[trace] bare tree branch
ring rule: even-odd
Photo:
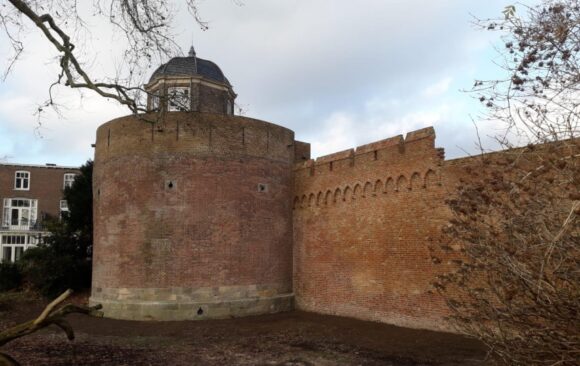
[[[536,6],[519,5],[507,7],[501,19],[476,20],[476,25],[483,29],[502,32],[504,46],[500,51],[504,61],[501,65],[509,77],[496,80],[476,81],[472,90],[487,110],[483,118],[504,124],[504,131],[496,136],[497,141],[508,150],[475,158],[466,166],[458,190],[447,202],[453,216],[432,248],[432,262],[441,267],[441,274],[433,283],[450,308],[450,320],[463,332],[479,339],[485,343],[496,361],[508,365],[576,365],[580,352],[580,319],[577,312],[580,307],[580,130],[580,2],[576,0],[546,0]],[[526,147],[513,148],[516,141]],[[519,9],[524,9],[525,13],[518,16]]]
[[[92,0],[93,15],[106,20],[123,36],[122,62],[119,66],[116,75],[97,78],[89,69],[74,41],[84,43],[78,38],[81,33],[90,31],[79,11],[77,0],[4,0],[5,4],[0,4],[0,22],[13,51],[4,70],[3,77],[7,76],[24,51],[24,44],[20,37],[30,21],[58,53],[58,64],[61,69],[53,84],[49,88],[49,98],[39,106],[37,111],[40,115],[47,108],[57,108],[52,91],[57,86],[64,86],[79,90],[90,90],[105,98],[114,100],[128,108],[134,114],[147,112],[145,97],[147,93],[142,87],[146,72],[151,65],[161,64],[166,59],[182,53],[180,47],[175,43],[172,23],[178,10],[174,3],[161,0]],[[208,25],[201,19],[197,0],[186,0],[182,3],[191,13],[195,21],[204,31]]]
[[[75,313],[98,316],[103,315],[97,310],[101,310],[101,305],[97,305],[90,307],[80,306],[68,304],[56,310],[53,309],[68,298],[73,290],[67,290],[47,306],[41,314],[35,319],[15,326],[0,332],[0,347],[16,339],[26,336],[46,327],[54,324],[60,328],[66,333],[69,340],[74,340],[74,332],[71,326],[64,319],[68,314]],[[6,355],[0,353],[0,362],[3,355],[6,359],[10,360]]]

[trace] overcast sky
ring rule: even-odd
[[[514,3],[509,0],[378,0],[343,1],[331,0],[245,0],[241,7],[230,0],[207,0],[200,3],[201,16],[209,22],[209,30],[202,32],[185,11],[180,11],[175,26],[178,42],[186,53],[193,40],[198,56],[216,62],[231,82],[238,96],[237,102],[246,110],[245,115],[279,124],[295,131],[297,139],[311,143],[313,156],[320,156],[428,126],[435,126],[438,147],[444,147],[448,158],[458,157],[474,151],[476,136],[472,121],[481,111],[477,102],[461,90],[471,88],[474,80],[502,76],[492,61],[498,58],[492,46],[498,42],[497,35],[477,30],[471,25],[472,14],[482,18],[499,16],[505,6]],[[34,114],[38,104],[46,99],[48,86],[55,77],[58,68],[53,62],[55,54],[33,27],[28,27],[23,57],[0,88],[0,160],[16,163],[78,165],[93,157],[92,144],[97,126],[111,119],[129,113],[113,102],[85,93],[81,99],[76,92],[58,90],[59,101],[64,106],[61,117],[49,112],[39,120]],[[96,73],[114,72],[116,64],[121,60],[115,49],[116,37],[102,24],[92,24],[95,30],[84,47],[96,55],[90,66]],[[480,125],[482,135],[492,135],[495,127],[488,123]],[[0,39],[0,60],[7,59],[6,39]]]

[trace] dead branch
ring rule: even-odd
[[[72,290],[69,289],[45,307],[42,313],[37,318],[10,328],[0,332],[0,347],[16,339],[26,336],[51,325],[55,325],[65,332],[69,340],[73,340],[75,337],[73,329],[68,322],[64,319],[68,314],[75,313],[96,316],[102,316],[99,310],[103,307],[99,304],[91,307],[79,306],[72,304],[68,304],[55,310],[54,309],[72,294]],[[17,365],[13,359],[5,354],[0,353],[0,365]]]
[[[107,98],[111,98],[128,107],[133,113],[146,112],[146,109],[138,105],[133,98],[129,97],[129,92],[141,88],[133,87],[127,87],[113,83],[96,82],[91,79],[78,60],[74,52],[75,45],[71,43],[70,37],[58,26],[52,16],[49,14],[38,15],[27,3],[22,0],[8,0],[14,7],[28,18],[40,29],[47,39],[61,54],[60,61],[60,65],[66,77],[65,85],[74,88],[83,88],[93,90],[101,96]]]
[[[47,107],[57,109],[51,90],[54,85],[61,85],[79,90],[91,90],[102,97],[113,100],[125,106],[135,115],[148,112],[142,96],[148,94],[142,87],[145,71],[152,65],[159,64],[169,58],[181,54],[181,50],[174,40],[173,21],[178,10],[175,3],[159,0],[92,0],[93,12],[92,17],[103,17],[115,31],[124,37],[123,48],[121,52],[122,61],[115,76],[99,76],[90,70],[90,66],[83,62],[85,55],[80,47],[75,47],[75,43],[84,44],[78,37],[80,31],[91,33],[88,24],[79,13],[77,0],[9,0],[0,9],[0,32],[6,33],[12,53],[3,76],[5,78],[18,60],[26,45],[20,38],[28,32],[25,19],[29,19],[58,53],[57,61],[60,69],[54,83],[49,87],[49,99],[38,107],[39,114]],[[197,0],[181,0],[191,13],[194,20],[203,30],[207,29],[207,24],[203,22],[199,14]]]

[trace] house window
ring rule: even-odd
[[[29,230],[35,226],[37,218],[37,200],[30,199],[9,198],[5,199],[4,198],[2,228],[10,230]]]
[[[29,190],[30,186],[30,172],[26,171],[16,171],[15,174],[15,184],[14,189],[17,190]]]
[[[64,214],[69,212],[68,202],[65,200],[60,200],[60,217],[62,218]]]
[[[21,258],[25,250],[32,246],[36,245],[38,242],[37,238],[29,235],[21,235],[5,234],[0,236],[0,248],[1,246],[0,255],[0,261],[6,261],[15,262]]]
[[[189,111],[191,102],[190,97],[190,89],[187,87],[170,87],[167,89],[168,97],[168,111]]]
[[[65,173],[64,176],[64,181],[63,188],[65,189],[68,187],[72,187],[76,174],[72,173]]]
[[[231,115],[233,115],[233,106],[231,100],[228,99],[226,103],[226,114]]]

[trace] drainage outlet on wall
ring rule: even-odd
[[[172,180],[166,180],[165,183],[165,188],[168,190],[172,190],[176,188],[176,182]]]

